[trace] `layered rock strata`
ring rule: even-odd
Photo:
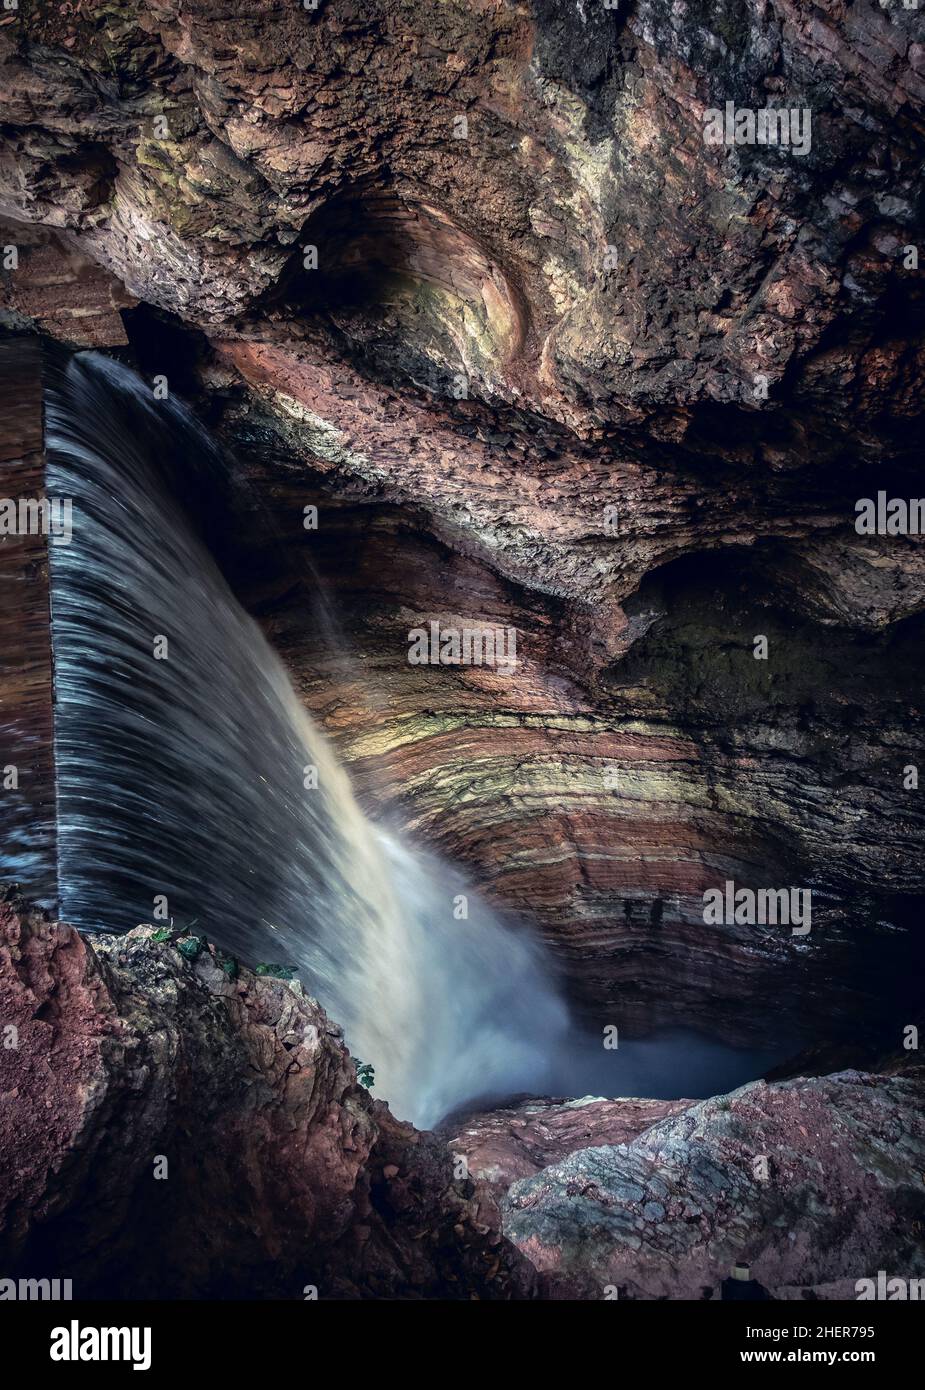
[[[685,1021],[742,1040],[870,1031],[872,1047],[891,1044],[919,1006],[922,809],[908,770],[921,766],[922,538],[855,532],[858,498],[916,495],[922,370],[920,278],[923,55],[915,10],[838,1],[809,13],[787,0],[582,5],[298,5],[123,0],[109,6],[23,5],[0,24],[6,145],[0,160],[0,206],[20,267],[3,271],[7,325],[131,352],[149,375],[164,375],[222,431],[279,529],[280,553],[236,574],[355,773],[363,796],[466,865],[490,895],[535,920],[558,955],[576,1001],[595,1017],[633,1030]],[[409,667],[407,632],[428,621],[515,628],[520,656],[513,679],[479,668]],[[751,887],[812,887],[815,911],[810,935],[703,922],[702,892],[728,880]],[[811,113],[808,147],[707,144],[705,116],[732,106]],[[306,555],[332,592],[354,650],[354,665],[323,642]],[[319,531],[304,532],[304,505],[319,505]],[[754,660],[756,636],[768,637],[768,661]]]

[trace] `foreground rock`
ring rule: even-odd
[[[250,972],[192,936],[165,942],[151,926],[89,944],[71,929],[24,913],[0,902],[0,1174],[0,1277],[72,1278],[75,1297],[229,1297],[301,1299],[314,1288],[319,1298],[602,1298],[609,1287],[630,1298],[715,1298],[733,1263],[744,1262],[774,1297],[852,1297],[855,1280],[878,1273],[918,1278],[925,1270],[920,1235],[925,1221],[925,1068],[891,1076],[851,1072],[772,1085],[758,1083],[704,1102],[627,1100],[535,1101],[464,1121],[439,1139],[400,1123],[357,1082],[338,1029],[296,985]]]
[[[192,938],[163,943],[150,926],[91,945],[72,929],[20,913],[8,902],[0,904],[0,1153],[0,1277],[71,1277],[75,1298],[304,1297],[313,1286],[319,1298],[505,1298],[530,1296],[533,1271],[497,1233],[497,1210],[471,1183],[455,1181],[442,1144],[398,1122],[357,1081],[339,1031],[315,1003],[283,980],[256,976]]]
[[[633,1098],[610,1100],[591,1096],[567,1101],[531,1100],[510,1108],[468,1116],[460,1122],[444,1126],[448,1145],[455,1157],[464,1157],[470,1174],[497,1195],[504,1195],[515,1181],[530,1176],[588,1146],[628,1144],[658,1121],[689,1106],[692,1102]]]
[[[502,1205],[505,1232],[543,1273],[547,1296],[600,1298],[614,1288],[622,1298],[716,1298],[733,1265],[742,1263],[773,1298],[854,1298],[856,1281],[884,1272],[907,1280],[925,1275],[925,1068],[892,1077],[852,1071],[772,1085],[758,1082],[667,1115],[629,1143],[588,1146],[513,1184]],[[614,1119],[603,1111],[604,1135]]]

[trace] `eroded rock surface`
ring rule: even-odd
[[[21,249],[19,269],[2,273],[8,322],[82,344],[128,345],[148,376],[165,374],[227,440],[281,535],[279,573],[236,576],[353,770],[364,797],[467,866],[488,894],[538,923],[584,1009],[638,1031],[685,1020],[745,1041],[801,1025],[810,1044],[839,1028],[889,1042],[920,1005],[923,801],[907,770],[922,767],[924,549],[920,536],[858,536],[853,524],[858,497],[918,495],[923,372],[921,275],[908,254],[921,246],[923,48],[916,10],[840,0],[807,9],[788,0],[641,0],[623,5],[323,3],[317,10],[259,0],[42,4],[6,14],[0,27],[5,146],[0,161],[3,241]],[[483,669],[409,668],[407,631],[426,621],[514,626],[520,655],[512,680]],[[704,927],[702,891],[729,879],[751,886],[812,886],[815,924],[806,940],[745,926]],[[728,102],[811,111],[809,149],[706,146],[703,114]],[[353,651],[333,658],[320,641],[306,553],[333,594]],[[304,504],[320,505],[318,533],[303,530]],[[769,638],[768,662],[753,659],[759,634]]]
[[[399,1122],[359,1084],[339,1030],[298,987],[267,975],[255,975],[191,936],[164,942],[152,926],[89,943],[72,929],[26,913],[7,901],[0,903],[0,1015],[5,1029],[0,1058],[0,1276],[71,1278],[74,1297],[190,1298],[221,1297],[303,1299],[313,1285],[319,1298],[529,1298],[533,1271],[497,1233],[498,1215],[489,1195],[453,1178],[449,1157],[440,1142]]]
[[[504,1231],[542,1272],[546,1296],[592,1298],[717,1298],[734,1265],[743,1263],[773,1298],[855,1299],[857,1280],[877,1277],[878,1270],[910,1280],[925,1273],[925,1123],[922,1108],[925,1074],[920,1067],[892,1077],[852,1071],[770,1085],[758,1081],[727,1095],[692,1104],[618,1101],[530,1107],[472,1119],[470,1131],[453,1137],[451,1148],[469,1145],[471,1172],[494,1190],[513,1180],[502,1204]],[[544,1145],[543,1132],[548,1166],[530,1172]],[[560,1158],[555,1150],[582,1144]],[[613,1142],[623,1126],[627,1137]]]
[[[572,1100],[527,1100],[516,1106],[473,1115],[441,1127],[454,1158],[464,1157],[470,1173],[497,1195],[503,1195],[513,1183],[563,1159],[575,1151],[589,1146],[627,1144],[662,1118],[688,1107],[691,1102],[644,1099],[607,1099],[589,1096]]]
[[[361,1088],[336,1026],[296,986],[268,975],[255,975],[192,936],[163,941],[152,926],[89,943],[65,926],[36,917],[6,900],[0,907],[0,1102],[0,1277],[72,1278],[74,1296],[301,1298],[314,1286],[319,1298],[605,1298],[716,1297],[733,1264],[743,1262],[774,1297],[853,1297],[855,1281],[884,1271],[910,1279],[925,1273],[925,1128],[922,1068],[877,1075],[854,1071],[769,1085],[759,1082],[707,1101],[532,1101],[467,1120],[442,1136],[417,1133]]]
[[[901,325],[884,341],[873,330],[902,282],[900,249],[915,224],[924,57],[914,11],[837,2],[809,15],[793,4],[644,0],[628,7],[401,5],[388,0],[304,9],[264,0],[121,2],[103,7],[38,4],[5,19],[5,105],[11,141],[3,170],[8,210],[76,232],[139,297],[202,323],[225,325],[287,279],[295,243],[313,228],[327,279],[360,268],[366,313],[345,319],[341,332],[398,346],[426,364],[464,367],[493,391],[585,426],[677,405],[680,423],[695,401],[751,402],[754,371],[778,384],[801,362],[801,394],[835,420],[848,400],[861,415],[904,409],[915,365]],[[711,148],[704,143],[704,110],[745,99],[813,111],[812,144],[802,156],[780,147]]]

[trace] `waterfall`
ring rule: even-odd
[[[208,488],[226,470],[207,434],[181,406],[155,397],[133,372],[98,355],[83,353],[71,359],[50,388],[46,417],[48,496],[73,501],[71,543],[50,547],[60,917],[84,930],[122,931],[151,920],[162,895],[176,927],[191,927],[243,961],[294,964],[306,986],[342,1027],[352,1052],[375,1068],[376,1088],[398,1115],[426,1127],[472,1097],[547,1090],[569,1034],[568,1016],[537,941],[494,914],[448,865],[378,827],[363,813],[333,749],[301,705],[281,661],[235,598],[202,535]],[[452,908],[459,894],[468,898],[468,917],[458,921]]]

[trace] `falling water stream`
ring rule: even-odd
[[[174,402],[157,400],[133,372],[93,353],[73,357],[50,389],[47,416],[48,496],[73,499],[72,542],[51,548],[60,917],[85,930],[123,931],[151,918],[161,894],[176,926],[196,929],[244,961],[292,964],[343,1030],[352,1052],[375,1067],[376,1089],[399,1115],[426,1127],[471,1099],[527,1092],[535,1094],[691,1094],[668,1061],[691,1052],[684,1036],[636,1046],[635,1064],[617,1080],[611,1054],[575,1030],[542,949],[532,934],[494,914],[452,867],[377,826],[361,810],[335,753],[301,705],[280,660],[229,588],[199,529],[206,482],[224,469],[206,432]],[[698,1053],[697,1066],[727,1072],[730,1085],[756,1074],[759,1058],[706,1043],[717,1055]],[[469,917],[457,921],[453,902],[464,893]]]

